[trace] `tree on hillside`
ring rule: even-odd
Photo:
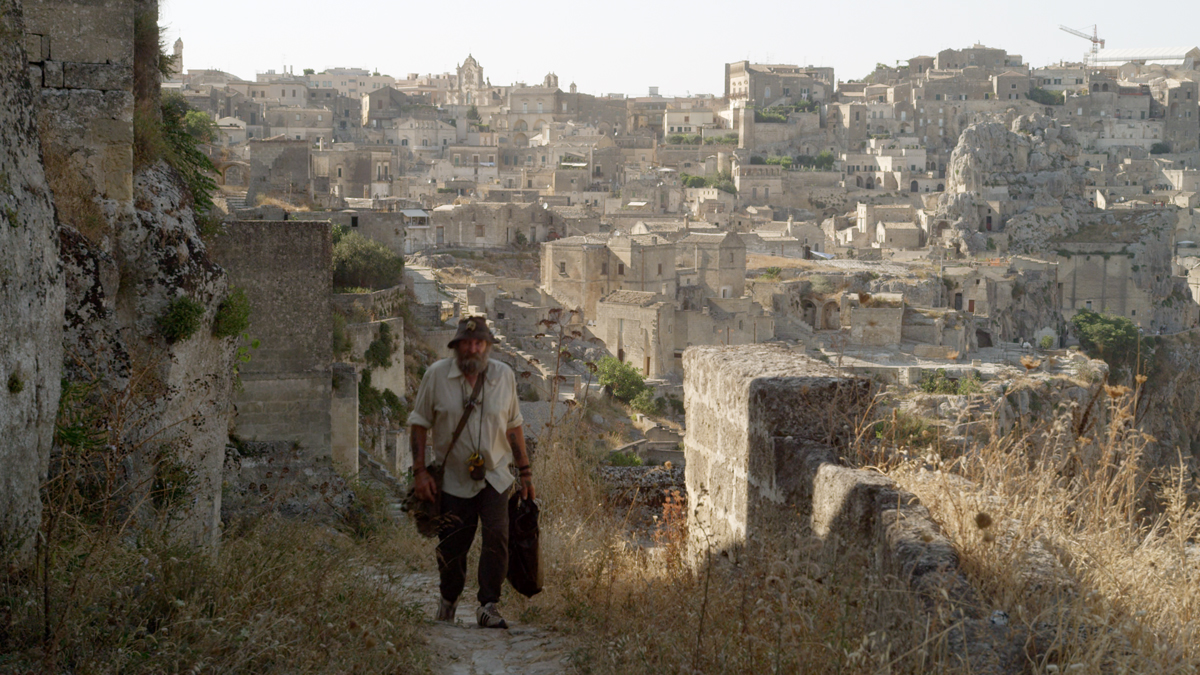
[[[1090,357],[1104,360],[1109,366],[1112,373],[1123,371],[1128,374],[1146,370],[1146,363],[1150,355],[1151,348],[1141,339],[1138,327],[1128,318],[1101,314],[1086,309],[1080,311],[1071,318],[1072,329],[1083,349]]]
[[[623,402],[628,403],[638,396],[642,391],[647,389],[642,374],[630,364],[622,362],[611,356],[604,356],[597,364],[598,381],[603,386],[610,387],[614,397]]]
[[[349,232],[342,226],[334,226],[333,231],[333,285],[338,288],[356,287],[374,289],[390,288],[399,284],[402,280],[403,266],[403,259],[382,244],[362,236],[355,232]]]

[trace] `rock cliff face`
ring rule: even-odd
[[[987,122],[970,125],[961,135],[947,169],[947,190],[939,199],[937,217],[952,223],[958,240],[971,252],[986,248],[988,234],[982,231],[982,214],[989,200],[1014,201],[1019,212],[1011,217],[1005,227],[1011,253],[1041,252],[1048,240],[1074,231],[1075,213],[1090,209],[1084,193],[1086,168],[1072,165],[1082,148],[1072,129],[1042,114],[1017,116],[1010,128],[999,122]]]
[[[41,512],[39,489],[45,476],[59,397],[62,354],[61,323],[64,295],[60,281],[57,224],[41,161],[36,123],[35,94],[30,85],[25,55],[18,37],[23,30],[19,8],[10,0],[0,0],[0,121],[0,439],[0,561],[29,553]]]
[[[134,221],[118,223],[110,252],[70,228],[63,228],[62,245],[67,304],[65,325],[66,374],[72,381],[98,381],[97,402],[107,409],[113,399],[133,400],[139,421],[112,427],[121,437],[113,440],[118,453],[129,453],[124,463],[127,481],[149,487],[167,475],[186,482],[189,497],[169,507],[184,539],[203,545],[216,544],[220,517],[221,476],[230,412],[234,339],[213,337],[211,325],[228,288],[224,272],[210,260],[198,232],[188,196],[177,175],[162,162],[134,175]],[[172,302],[185,296],[203,308],[194,334],[187,338],[168,342],[158,324]]]
[[[1157,466],[1176,466],[1181,458],[1191,471],[1194,480],[1198,471],[1197,458],[1200,453],[1200,332],[1193,330],[1173,336],[1148,338],[1154,344],[1154,363],[1139,402],[1138,414],[1140,426],[1155,439],[1148,450],[1150,460]]]

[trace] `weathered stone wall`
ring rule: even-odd
[[[855,425],[869,401],[869,387],[863,379],[841,377],[831,368],[777,346],[757,345],[730,348],[698,347],[685,351],[685,405],[688,417],[684,470],[689,502],[689,549],[694,561],[725,554],[736,561],[743,547],[768,556],[794,550],[791,543],[811,533],[823,542],[823,555],[833,562],[869,567],[877,579],[894,579],[918,594],[925,612],[934,617],[954,612],[956,625],[946,634],[953,654],[973,672],[1019,672],[1026,659],[1021,640],[980,614],[981,600],[958,567],[958,554],[918,499],[881,474],[843,467],[836,446]]]
[[[389,328],[392,350],[391,365],[382,367],[367,364],[371,372],[371,385],[377,389],[389,389],[402,398],[406,396],[404,322],[402,318],[394,318],[381,321],[347,325],[346,334],[351,347],[348,356],[350,362],[364,364],[366,351],[374,341],[380,338],[381,326],[386,324]]]
[[[145,11],[152,27],[158,14],[144,3],[125,0],[26,0],[25,43],[30,64],[29,73],[34,86],[42,88],[39,117],[47,174],[54,187],[63,222],[86,232],[99,229],[104,220],[129,215],[133,197],[133,143],[135,15]]]
[[[350,323],[356,323],[364,320],[377,321],[401,316],[407,301],[405,289],[403,285],[368,293],[343,293],[335,294],[332,299],[333,309],[347,318]]]
[[[213,257],[227,270],[232,284],[244,288],[251,305],[249,335],[260,341],[260,348],[252,350],[250,361],[241,365],[240,374],[243,390],[234,397],[237,409],[236,434],[244,440],[272,441],[285,440],[300,444],[311,457],[329,456],[331,445],[330,413],[332,345],[332,316],[331,312],[332,266],[331,228],[329,222],[280,221],[231,222],[213,244]]]
[[[856,425],[856,417],[868,400],[869,386],[866,380],[842,377],[832,368],[777,345],[758,344],[733,347],[692,347],[684,352],[684,399],[688,422],[685,443],[688,494],[692,510],[689,516],[689,548],[697,554],[709,549],[734,555],[745,544],[781,526],[797,526],[793,512],[787,507],[796,488],[786,481],[795,458],[775,452],[774,438],[786,436],[836,444]]]
[[[248,204],[254,204],[260,196],[284,199],[290,203],[302,203],[312,197],[311,143],[304,140],[251,140],[248,145],[249,149],[250,178],[246,200]]]
[[[0,403],[0,491],[0,561],[15,553],[23,557],[30,553],[42,510],[38,492],[46,473],[59,396],[62,355],[62,321],[64,297],[59,268],[58,228],[40,157],[35,105],[37,92],[30,86],[25,54],[19,41],[3,37],[22,34],[20,5],[0,1],[0,102],[0,176],[0,305]]]
[[[358,373],[354,365],[343,363],[332,364],[332,381],[333,389],[330,407],[332,459],[334,468],[344,475],[353,476],[358,474],[358,443],[359,439],[358,416]]]

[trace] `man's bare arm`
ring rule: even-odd
[[[527,452],[522,425],[507,430],[506,434],[513,452],[516,465],[518,469],[521,495],[523,499],[535,499],[535,493],[530,462]]]
[[[428,432],[426,427],[414,424],[411,428],[410,443],[413,461],[414,483],[415,493],[418,499],[431,502],[435,500],[438,490],[436,483],[426,469],[425,458],[425,450]]]

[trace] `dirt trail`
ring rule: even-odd
[[[434,663],[433,671],[441,675],[555,675],[573,672],[568,663],[569,645],[563,636],[540,627],[516,622],[509,612],[504,615],[510,626],[508,630],[478,628],[474,615],[475,606],[474,593],[467,589],[460,602],[456,625],[432,621],[425,633]],[[420,599],[426,615],[432,617],[435,613],[439,594],[437,574],[410,574],[401,580],[406,595]]]

